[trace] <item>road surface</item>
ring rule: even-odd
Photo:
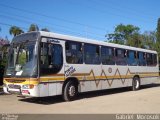
[[[116,113],[160,113],[160,84],[155,84],[157,85],[152,85],[143,87],[143,88],[138,91],[132,91],[131,92],[129,88],[124,88],[108,90],[96,92],[85,93],[81,94],[78,100],[70,102],[64,102],[61,97],[61,96],[56,97],[38,98],[24,98],[18,97],[15,95],[0,95],[0,113],[34,113],[34,114],[38,113],[43,114],[41,113],[62,114],[92,114],[99,113],[97,114]]]

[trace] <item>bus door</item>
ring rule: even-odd
[[[48,94],[48,96],[55,95],[57,94],[56,84],[52,84],[63,80],[64,80],[64,75],[62,74],[64,70],[63,67],[63,50],[61,44],[53,39],[44,38],[44,40],[42,38],[42,41],[40,45],[40,81],[43,85],[40,87],[42,88],[40,92],[41,96]],[[46,43],[45,41],[46,39],[47,41]],[[47,90],[48,88],[48,92]]]

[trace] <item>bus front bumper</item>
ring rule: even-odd
[[[35,97],[39,97],[38,88],[38,86],[36,85],[33,86],[33,84],[31,89],[26,87],[28,85],[14,84],[5,84],[4,83],[3,88],[4,93],[9,94],[15,94],[25,96]]]

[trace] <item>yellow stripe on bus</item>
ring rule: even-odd
[[[64,77],[60,76],[51,76],[49,77],[40,77],[39,79],[37,78],[4,78],[4,83],[8,83],[23,84],[33,84],[35,85],[39,83],[40,82],[45,82],[60,81],[65,81],[65,77],[63,76]],[[85,73],[85,75],[81,74],[81,76],[77,75],[79,76],[72,76],[70,77],[75,77],[79,80],[94,80],[109,79],[131,79],[135,76],[133,74],[131,75],[118,75],[108,76],[100,75],[102,76],[87,75],[87,77]],[[141,77],[139,78],[144,77],[159,77],[159,73],[154,73],[150,72],[152,73],[147,72],[149,73],[145,73],[143,74],[141,73],[137,74]]]

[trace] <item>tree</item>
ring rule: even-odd
[[[159,17],[157,25],[156,38],[157,39],[156,42],[156,48],[155,46],[157,53],[158,51],[159,59],[159,63],[160,61],[160,19]]]
[[[42,28],[41,31],[45,31],[48,32],[50,31],[46,28]]]
[[[35,31],[39,31],[39,27],[35,24],[31,24],[29,28],[28,32]]]
[[[134,47],[142,48],[146,47],[144,46],[143,37],[142,35],[138,33],[135,33],[133,34],[129,36],[128,35],[127,41],[127,45]]]
[[[107,35],[105,36],[109,37],[107,39],[111,42],[118,43],[119,44],[123,44],[130,45],[128,42],[128,40],[130,36],[135,34],[136,36],[139,32],[140,28],[136,26],[130,25],[126,25],[120,24],[116,26],[114,31],[115,32]]]
[[[158,19],[157,28],[157,33],[156,38],[157,36],[157,42],[160,43],[160,18]]]
[[[9,33],[12,35],[16,36],[23,33],[25,32],[20,28],[16,26],[12,26],[9,30]]]
[[[112,33],[105,36],[109,38],[106,39],[108,39],[110,43],[120,44],[124,44],[124,39],[122,35],[118,33]]]
[[[156,32],[154,31],[146,31],[142,34],[142,38],[144,43],[143,43],[145,48],[148,49],[155,50],[156,38]]]

